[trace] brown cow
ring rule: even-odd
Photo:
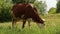
[[[13,22],[12,22],[12,25],[14,27],[16,23],[16,20],[17,18],[22,18],[23,19],[23,25],[22,28],[24,28],[24,25],[25,25],[27,19],[31,18],[33,21],[37,22],[37,23],[40,26],[40,24],[43,26],[44,26],[44,21],[39,17],[37,10],[35,7],[32,7],[30,4],[20,3],[13,6],[12,11],[13,11],[13,20],[12,20]],[[30,23],[29,23],[30,24]],[[29,26],[30,26],[30,25]]]

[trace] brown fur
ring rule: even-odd
[[[37,10],[35,7],[32,7],[30,4],[25,4],[23,3],[23,4],[20,3],[20,4],[17,4],[13,6],[12,11],[13,11],[13,22],[12,25],[14,25],[14,20],[15,20],[15,18],[19,17],[19,18],[23,18],[23,29],[27,19],[32,18],[33,21],[37,22],[37,23],[44,24],[44,21],[39,17]],[[16,17],[14,18],[14,17]]]

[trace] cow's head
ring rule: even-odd
[[[45,19],[41,19],[43,20],[40,20],[39,24],[38,22],[37,24],[40,28],[44,28],[45,26]]]

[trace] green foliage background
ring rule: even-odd
[[[36,1],[34,0],[12,0],[13,3],[34,3]]]
[[[11,13],[11,9],[12,3],[11,5],[11,0],[0,0],[0,20],[1,22],[11,20],[11,16],[10,11]]]
[[[32,0],[0,0],[0,22],[7,21],[11,21],[12,19],[11,14],[12,16],[11,11],[11,9],[13,5],[13,4],[18,3],[30,3],[34,4],[38,11],[39,12],[42,14],[46,9],[45,10],[46,5],[45,7],[46,4],[42,3],[42,1]]]
[[[34,4],[37,9],[40,15],[41,14],[45,14],[47,6],[45,2],[44,3],[41,1],[35,1]]]
[[[56,13],[60,13],[60,0],[57,0],[57,8]]]
[[[49,14],[56,14],[56,8],[53,7],[49,9],[51,10],[48,11]]]

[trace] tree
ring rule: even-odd
[[[56,13],[60,13],[60,0],[58,0],[57,3],[57,8]]]
[[[0,4],[0,21],[6,21],[11,20],[11,15],[10,13],[11,9],[10,11],[11,7],[11,0],[0,0],[1,1]]]
[[[42,1],[35,1],[34,4],[36,8],[37,8],[40,13],[41,14],[45,14],[47,5],[46,5],[45,1],[43,4]]]
[[[53,7],[49,9],[51,10],[48,11],[49,14],[53,14],[56,13],[56,8]]]
[[[34,3],[35,0],[12,0],[13,3]]]

